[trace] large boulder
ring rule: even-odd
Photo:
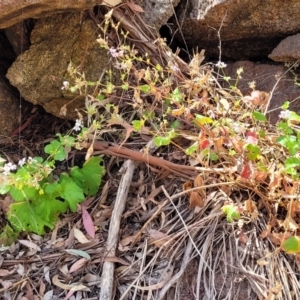
[[[193,0],[188,1],[181,1],[177,8],[177,13],[181,27],[176,36],[178,43],[183,43],[182,35],[190,49],[195,48],[205,48],[208,58],[218,58],[221,50],[222,59],[232,59],[236,60],[249,59],[260,59],[267,56],[280,41],[285,37],[299,32],[300,28],[300,4],[299,0],[291,0],[287,1],[277,0],[270,0],[266,1],[256,0],[209,0],[205,1]],[[174,28],[173,33],[177,29],[178,25],[174,17],[170,23]]]
[[[284,62],[294,62],[299,61],[300,57],[300,34],[295,34],[297,35],[290,36],[281,41],[279,44],[272,52],[268,57],[275,61]]]
[[[84,107],[84,98],[62,89],[63,81],[70,80],[67,70],[70,63],[77,67],[80,72],[85,74],[85,79],[91,81],[97,81],[108,62],[109,57],[106,50],[101,49],[96,40],[97,36],[97,28],[91,19],[80,13],[64,13],[53,16],[37,20],[36,24],[31,34],[31,45],[29,49],[17,57],[16,61],[12,65],[7,73],[7,77],[12,85],[17,87],[24,99],[34,104],[38,104],[44,106],[45,110],[57,116],[74,119],[77,115],[75,108],[80,109]],[[67,111],[63,111],[66,115],[60,113],[65,104]]]
[[[146,23],[146,24],[155,28],[159,30],[162,25],[166,24],[167,20],[173,15],[175,11],[174,9],[178,4],[181,0],[168,0],[170,1],[162,0],[155,0],[151,1],[137,0],[138,1],[134,1],[143,8],[144,12],[141,16]]]
[[[255,63],[248,61],[240,61],[228,65],[224,70],[224,73],[232,78],[232,84],[235,85],[237,75],[237,71],[239,68],[243,68],[243,72],[240,79],[238,81],[237,87],[240,89],[244,96],[250,95],[252,90],[249,86],[249,83],[255,81],[256,89],[262,92],[271,93],[272,97],[270,101],[269,112],[270,121],[273,123],[278,120],[278,116],[281,110],[281,107],[285,101],[290,101],[290,110],[300,112],[300,104],[297,100],[300,93],[300,86],[295,84],[295,75],[291,72],[282,64],[276,64],[278,65],[263,63]],[[224,86],[227,86],[226,82]]]
[[[80,12],[86,10],[91,9],[95,6],[103,2],[103,0],[37,0],[33,1],[15,0],[6,0],[4,1],[0,1],[0,28],[6,28],[18,23],[26,19],[31,18],[40,18],[59,13],[66,12]]]

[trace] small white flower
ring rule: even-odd
[[[113,57],[118,57],[118,53],[116,49],[113,47],[112,46],[109,50],[109,52],[112,56]]]
[[[227,64],[223,63],[225,62],[218,61],[218,63],[214,65],[217,65],[215,66],[219,68],[223,68],[227,67]]]
[[[80,119],[76,119],[76,122],[74,128],[73,126],[73,130],[78,131],[80,131],[83,126],[82,121]]]
[[[109,52],[112,56],[113,57],[117,58],[118,57],[122,57],[124,56],[124,52],[123,50],[117,51],[118,50],[113,47],[110,48],[108,54]]]
[[[18,164],[21,168],[26,162],[26,158],[21,158],[23,159],[19,160]]]
[[[233,123],[232,125],[232,129],[237,133],[244,131],[243,130],[242,126],[238,123]]]
[[[6,175],[7,175],[11,172],[9,171],[12,171],[17,169],[17,166],[14,164],[10,162],[9,162],[5,164],[2,169],[3,170],[3,174]]]
[[[284,110],[280,112],[279,117],[280,118],[285,119],[289,119],[291,115],[291,111],[287,110]]]
[[[69,85],[70,85],[68,81],[63,81],[63,85],[61,89],[64,90],[68,90],[69,89]]]
[[[180,69],[177,64],[172,64],[170,68],[173,70],[171,71],[178,72],[180,71]]]

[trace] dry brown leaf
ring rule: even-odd
[[[196,207],[200,207],[200,208],[204,207],[205,203],[204,198],[197,192],[192,191],[190,194],[189,198],[189,202],[190,204],[189,209],[194,209]]]
[[[254,177],[255,181],[264,182],[265,182],[269,175],[269,173],[267,172],[257,171],[256,173],[255,171]]]
[[[193,185],[191,181],[188,181],[184,183],[183,186],[183,190],[185,191],[190,189],[194,186]],[[189,191],[188,194],[190,193]]]
[[[28,282],[27,281],[26,288],[26,299],[30,300],[34,300],[33,289],[32,291],[31,284]]]
[[[14,273],[15,272],[15,268],[13,271],[14,272],[4,269],[0,269],[0,277],[3,277],[8,276]]]
[[[287,216],[283,223],[284,224],[282,224],[286,231],[296,231],[299,227],[298,225],[292,217],[288,216]]]
[[[282,176],[281,172],[277,171],[278,172],[271,172],[270,178],[269,189],[272,191],[274,191],[276,188],[281,186],[282,180],[283,179]]]
[[[245,201],[244,206],[244,212],[251,215],[251,218],[256,219],[257,219],[258,215],[258,210],[256,204],[253,200],[249,199]]]
[[[10,288],[13,284],[13,282],[8,280],[4,280],[2,281],[1,279],[1,285],[2,285],[4,290],[6,290]]]
[[[131,264],[129,263],[128,262],[121,258],[116,257],[114,256],[115,257],[110,256],[106,256],[104,260],[104,261],[108,262],[112,262],[119,263],[123,265],[128,266]]]
[[[81,280],[81,281],[89,283],[88,285],[90,286],[90,283],[93,283],[93,285],[98,283],[101,279],[99,276],[92,274],[88,273],[82,277]],[[103,264],[103,261],[102,262]]]
[[[82,244],[84,244],[90,242],[86,237],[83,232],[76,228],[74,228],[74,237]]]
[[[121,244],[122,247],[126,246],[133,242],[137,238],[138,234],[133,234],[135,235],[128,236],[122,239],[119,244]]]
[[[143,79],[144,76],[146,71],[145,69],[139,69],[141,70],[137,70],[134,72],[134,76],[135,75],[137,80],[140,81],[142,79]]]
[[[78,270],[84,266],[86,264],[87,260],[88,259],[82,258],[81,258],[72,265],[69,271],[69,273],[72,273]]]
[[[171,112],[172,116],[173,116],[177,117],[182,115],[185,111],[185,107],[183,106],[182,106],[181,107],[177,109],[173,109]]]
[[[265,105],[267,102],[270,96],[269,93],[263,92],[257,90],[253,90],[255,91],[252,91],[250,96],[245,96],[242,98],[244,102],[251,105],[257,107],[255,106]]]
[[[44,296],[46,288],[46,286],[42,279],[39,281],[39,292],[42,297]]]
[[[91,156],[92,155],[94,151],[93,146],[92,142],[86,153],[85,157],[85,161],[88,161]]]
[[[143,104],[143,101],[140,96],[140,91],[136,89],[134,91],[134,98],[138,104]]]
[[[31,249],[33,249],[37,251],[41,251],[41,248],[39,246],[32,242],[27,240],[19,240],[19,243],[22,244],[27,247]]]
[[[65,264],[59,267],[60,272],[66,276],[70,275],[69,274],[69,272],[67,264]]]
[[[86,291],[90,291],[90,289],[83,285],[78,283],[77,285],[76,283],[68,285],[63,283],[58,279],[58,275],[54,275],[52,278],[52,283],[60,288],[64,290],[68,290],[77,291],[81,290]]]
[[[153,229],[149,229],[148,232],[150,236],[150,242],[154,243],[155,246],[159,248],[166,245],[165,244],[171,239],[167,234],[160,231]]]

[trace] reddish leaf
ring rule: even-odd
[[[243,166],[243,169],[240,175],[241,175],[242,178],[248,179],[250,177],[251,173],[251,169],[249,165],[250,164],[247,164]]]
[[[258,143],[257,134],[254,132],[248,131],[246,134],[246,142],[250,144],[257,145]]]
[[[85,258],[80,258],[82,259],[77,260],[71,267],[69,271],[69,273],[72,273],[78,270],[82,267],[84,266],[87,261]]]
[[[81,205],[82,213],[83,224],[86,231],[90,236],[92,238],[96,237],[95,236],[95,230],[93,222],[91,217],[86,209],[86,207]]]
[[[209,147],[210,145],[210,144],[209,140],[204,140],[200,145],[199,147],[201,151],[202,150],[203,150]]]

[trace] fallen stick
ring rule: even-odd
[[[107,253],[106,257],[115,257],[118,243],[120,225],[121,219],[124,209],[133,175],[135,167],[135,163],[131,160],[126,160],[122,167],[125,171],[121,179],[117,194],[115,203],[111,218],[108,235],[107,244]],[[113,300],[114,269],[114,262],[105,261],[103,265],[101,280],[102,279],[101,289],[99,297],[99,300]]]
[[[123,147],[117,144],[110,143],[99,141],[97,141],[93,143],[87,143],[83,146],[88,149],[92,145],[93,149],[98,152],[93,154],[103,154],[111,156],[115,156],[133,160],[146,163],[150,165],[159,167],[170,172],[171,174],[175,174],[181,177],[189,179],[194,179],[200,172],[204,172],[225,173],[233,173],[237,171],[237,166],[233,166],[221,168],[199,167],[184,165],[176,164],[158,157],[151,155],[151,148],[147,153],[145,147],[144,152],[137,151]]]

